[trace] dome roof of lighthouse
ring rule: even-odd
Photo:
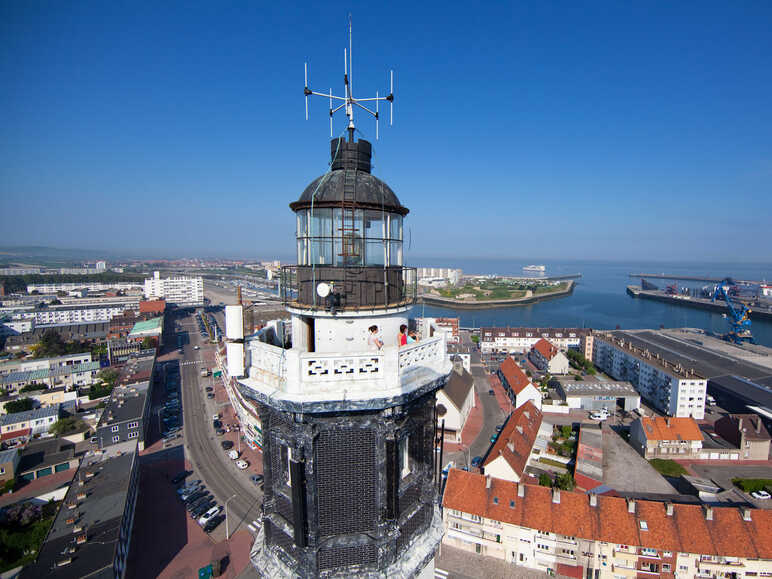
[[[371,145],[368,141],[347,142],[342,139],[333,139],[331,143],[331,170],[313,181],[307,186],[298,200],[289,205],[293,211],[311,207],[313,199],[313,207],[327,207],[339,205],[343,202],[352,202],[363,208],[382,210],[406,215],[409,210],[402,206],[397,196],[388,185],[370,173]]]

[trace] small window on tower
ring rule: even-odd
[[[284,446],[280,446],[281,460],[281,472],[282,480],[287,486],[291,486],[290,467],[290,463],[292,455],[291,448]]]
[[[409,437],[403,437],[399,442],[399,462],[400,466],[401,478],[407,477],[410,473],[409,455],[408,451],[409,445]]]

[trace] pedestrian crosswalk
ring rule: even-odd
[[[194,360],[181,362],[181,366],[193,365],[202,363],[204,361],[199,359],[200,360]]]
[[[435,567],[434,574],[435,579],[447,579],[449,575],[449,572]]]
[[[247,524],[248,529],[254,534],[257,535],[259,531],[261,525],[260,524],[257,520],[253,520],[251,523]]]

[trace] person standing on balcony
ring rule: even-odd
[[[403,324],[399,326],[398,343],[399,346],[403,346],[407,345],[407,325]]]
[[[418,338],[415,330],[412,330],[408,332],[407,340],[407,344],[417,343],[418,339]]]
[[[378,335],[378,325],[373,325],[368,328],[369,332],[368,342],[368,346],[372,349],[380,350],[383,346],[383,342]]]

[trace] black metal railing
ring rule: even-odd
[[[332,311],[345,311],[404,306],[415,303],[417,294],[417,275],[416,268],[397,266],[378,267],[300,266],[282,266],[281,273],[280,293],[283,304],[303,308]]]

